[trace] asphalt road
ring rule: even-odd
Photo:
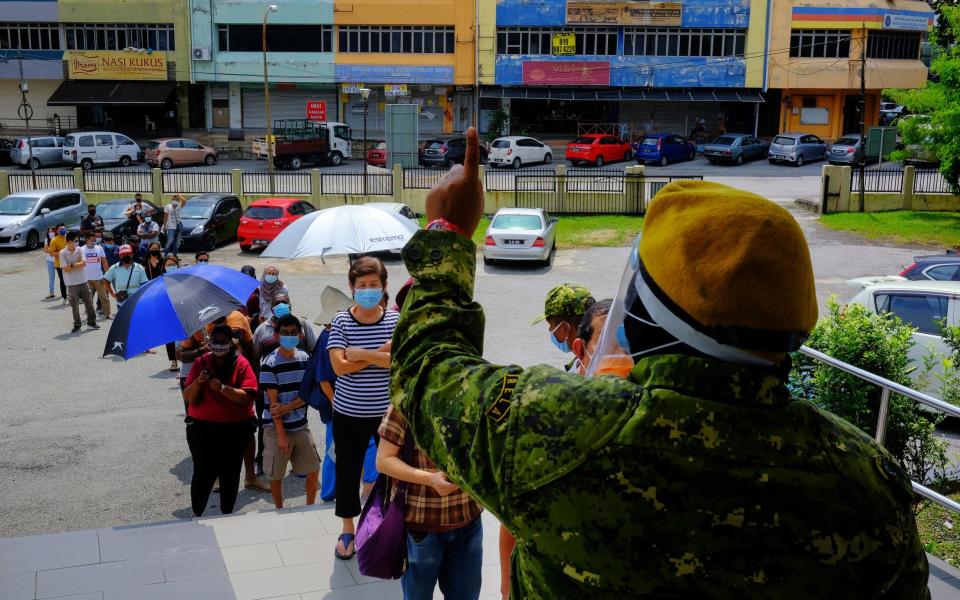
[[[56,301],[40,301],[46,293],[44,258],[39,252],[1,252],[0,257],[0,305],[7,307],[0,353],[2,372],[0,399],[0,537],[24,535],[160,521],[189,517],[189,484],[191,465],[185,441],[181,397],[162,348],[157,355],[143,355],[123,363],[119,358],[101,358],[109,320],[99,330],[70,335],[70,309]],[[479,267],[475,294],[486,310],[485,358],[500,363],[561,365],[567,359],[549,344],[545,325],[529,326],[541,309],[546,290],[562,282],[579,282],[590,288],[598,298],[614,295],[627,253],[626,248],[561,249],[552,268],[508,267]],[[813,257],[821,306],[833,292],[846,300],[855,292],[842,282],[857,276],[896,273],[919,249],[866,241],[820,228],[813,215],[792,208],[807,234]],[[346,260],[330,259],[326,264],[313,260],[279,262],[281,279],[290,287],[294,312],[312,319],[320,310],[319,293],[327,283],[346,289]],[[270,260],[241,254],[234,244],[215,251],[212,262],[235,267],[252,263],[260,273]],[[270,508],[267,495],[241,491],[237,511]],[[290,476],[285,484],[289,507],[304,503],[302,480]],[[408,276],[400,263],[391,262],[389,288],[393,292]],[[313,412],[313,432],[321,446],[322,426]],[[212,504],[206,514],[218,514]],[[762,188],[762,180],[750,184]]]

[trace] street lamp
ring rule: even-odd
[[[265,101],[266,123],[266,137],[267,157],[270,191],[271,195],[275,193],[274,176],[273,151],[273,144],[272,139],[273,135],[270,108],[267,55],[267,21],[270,13],[278,11],[278,6],[274,4],[269,4],[264,13],[262,30],[263,72]]]
[[[367,153],[366,149],[367,137],[367,122],[368,104],[369,96],[371,92],[370,88],[363,87],[358,90],[362,98],[364,107],[363,114],[363,129],[364,133],[363,138],[362,152],[363,168],[363,178],[364,182],[363,189],[363,195],[367,197],[367,181],[368,177],[367,172]]]

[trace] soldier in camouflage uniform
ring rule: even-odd
[[[531,325],[535,325],[545,320],[548,324],[551,343],[559,350],[565,353],[572,353],[572,345],[577,336],[577,330],[584,314],[595,302],[588,289],[578,284],[565,283],[554,287],[547,294],[544,306],[544,312],[533,321]],[[575,357],[564,368],[571,373],[578,365]]]
[[[926,598],[927,565],[913,519],[910,481],[888,453],[852,425],[805,402],[792,400],[784,384],[789,367],[788,351],[797,348],[816,320],[816,304],[810,257],[800,229],[787,211],[757,196],[715,184],[679,181],[666,187],[653,202],[601,339],[601,346],[636,358],[628,380],[601,376],[586,379],[549,367],[493,366],[482,359],[484,314],[474,300],[475,247],[471,239],[482,212],[482,192],[477,175],[477,135],[471,128],[465,168],[455,167],[428,195],[429,229],[417,233],[403,251],[406,264],[415,281],[393,339],[392,400],[409,422],[418,444],[446,474],[498,517],[517,537],[510,598],[580,599],[667,598]]]

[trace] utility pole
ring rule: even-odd
[[[278,6],[274,4],[270,4],[266,9],[263,16],[262,35],[263,71],[264,96],[265,100],[266,134],[267,161],[270,195],[275,194],[274,157],[275,152],[271,118],[269,88],[267,53],[267,21],[270,13],[278,11]]]
[[[30,120],[33,115],[33,110],[27,100],[28,85],[24,79],[23,64],[23,57],[22,52],[18,52],[19,70],[19,75],[20,81],[19,86],[22,98],[21,103],[18,109],[18,116],[25,121],[26,129],[26,136],[28,151],[28,168],[30,168],[33,188],[37,189],[37,180],[36,169],[33,168],[33,159],[30,126]]]
[[[865,25],[861,30],[861,49],[860,82],[859,107],[860,115],[860,140],[861,152],[859,168],[859,212],[865,212],[865,174],[867,143],[866,134],[866,98],[865,87],[866,65],[867,55],[866,30]]]

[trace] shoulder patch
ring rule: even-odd
[[[499,424],[508,416],[511,405],[511,398],[518,381],[518,375],[505,375],[502,379],[501,384],[501,388],[491,406],[486,410],[486,415]]]

